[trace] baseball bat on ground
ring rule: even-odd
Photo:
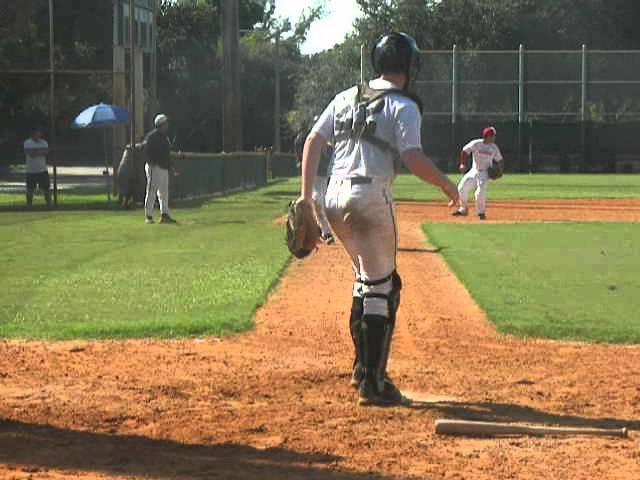
[[[535,436],[542,437],[547,435],[552,436],[562,436],[583,435],[627,438],[627,428],[611,429],[581,428],[571,427],[531,426],[516,425],[504,423],[485,422],[461,420],[440,419],[435,421],[436,429],[436,433],[442,435],[450,435],[480,437],[521,436]]]

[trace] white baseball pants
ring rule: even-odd
[[[489,184],[489,178],[487,170],[480,171],[472,169],[463,177],[458,186],[458,189],[460,197],[460,207],[459,211],[466,213],[468,212],[468,196],[475,187],[476,210],[478,214],[482,214],[486,213],[486,208],[487,192]]]
[[[317,222],[321,229],[323,235],[327,235],[331,233],[331,229],[326,215],[325,206],[325,201],[328,184],[328,178],[324,176],[317,176],[314,183],[312,198]]]
[[[332,177],[327,190],[325,206],[327,215],[334,232],[341,242],[351,259],[356,278],[353,297],[364,297],[364,313],[389,317],[388,301],[382,298],[366,298],[365,293],[389,294],[392,287],[392,280],[373,286],[366,286],[362,282],[374,282],[388,278],[396,269],[396,258],[398,241],[395,208],[391,194],[392,179],[387,177],[372,178],[370,183],[357,183],[348,178],[338,178]]]
[[[148,163],[144,165],[147,178],[147,185],[145,201],[145,213],[147,217],[151,217],[153,214],[153,210],[155,203],[156,195],[158,196],[161,214],[165,215],[169,215],[169,209],[168,205],[169,199],[169,174],[168,170],[155,165],[151,167]]]

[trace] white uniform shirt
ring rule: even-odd
[[[48,149],[48,144],[43,138],[37,141],[30,138],[24,142],[24,146],[26,165],[26,171],[28,174],[47,172],[46,155],[36,154],[29,153],[34,150]]]
[[[499,148],[495,143],[484,143],[483,139],[476,139],[468,143],[463,149],[468,154],[473,154],[473,168],[478,171],[486,171],[492,166],[493,160],[499,161],[503,160],[503,158]]]
[[[333,177],[395,177],[395,159],[393,155],[366,141],[355,142],[352,138],[335,143],[336,129],[336,120],[353,119],[355,114],[354,101],[356,89],[352,88],[337,95],[321,115],[312,130],[329,142],[335,145],[333,160],[328,173]],[[389,94],[384,97],[384,106],[380,112],[373,116],[377,125],[375,135],[393,147],[401,154],[409,149],[422,149],[421,132],[421,114],[415,102],[399,94]],[[376,79],[369,83],[370,88],[377,90],[398,89],[396,85],[381,79]]]

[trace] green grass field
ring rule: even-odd
[[[60,192],[58,196],[59,208],[68,210],[71,209],[104,209],[109,207],[107,200],[107,195],[104,193],[95,193],[91,192],[85,193],[81,193],[74,191],[69,193],[65,192]],[[24,194],[6,193],[0,193],[0,211],[11,211],[26,210],[26,200]],[[46,203],[42,195],[38,195],[34,198],[33,205],[34,210],[46,210]],[[115,209],[115,203],[111,206]]]
[[[491,183],[489,197],[494,200],[529,199],[597,199],[620,198],[640,198],[640,175],[574,175],[540,174],[531,175],[523,174],[509,174],[498,181]],[[442,201],[443,197],[440,191],[409,174],[398,176],[393,188],[395,199],[401,201]],[[82,206],[89,208],[102,208],[106,206],[106,196],[103,192],[90,194],[75,190],[61,195],[60,200],[61,208],[76,208]],[[25,205],[24,194],[0,194],[0,209],[21,208]],[[289,179],[284,185],[293,192],[299,184],[299,179]],[[39,195],[35,200],[35,205],[41,209],[44,205],[44,200]],[[461,175],[451,175],[452,182],[460,181]]]
[[[285,211],[286,201],[295,196],[295,185],[276,184],[261,190],[208,201],[184,203],[173,212],[181,225],[144,225],[142,211],[126,212],[103,210],[11,212],[0,213],[0,256],[2,288],[0,292],[0,337],[50,339],[195,336],[228,334],[251,328],[253,312],[261,304],[287,264],[289,256],[284,243],[282,226],[272,224],[274,219]]]
[[[5,286],[0,292],[0,337],[41,339],[167,337],[232,334],[251,328],[253,314],[280,276],[290,257],[284,245],[282,226],[274,225],[272,220],[285,212],[286,201],[296,197],[300,182],[296,178],[256,191],[203,201],[181,202],[173,211],[181,226],[144,225],[141,210],[123,213],[107,203],[103,192],[67,192],[57,211],[46,211],[40,197],[35,211],[24,211],[24,197],[20,194],[0,194],[0,278]],[[427,226],[433,242],[450,247],[443,254],[483,308],[502,330],[513,334],[623,342],[640,342],[640,332],[629,318],[640,306],[630,293],[635,285],[632,273],[640,270],[633,248],[640,238],[637,225],[599,225]],[[491,199],[633,198],[640,198],[640,176],[510,175],[492,185]],[[410,176],[400,176],[395,185],[395,197],[402,200],[444,200],[440,192]],[[500,254],[494,263],[491,253],[472,266],[463,261],[462,252],[485,247]],[[492,287],[499,283],[500,294],[494,297]],[[500,282],[486,282],[486,278],[497,278]]]
[[[640,224],[466,225],[443,225],[429,224],[424,227],[431,242],[442,249],[445,259],[470,292],[472,296],[502,332],[521,336],[623,343],[640,343],[640,324],[637,320],[637,313],[640,309],[640,255],[637,250],[640,239]]]
[[[640,198],[640,175],[565,175],[543,174],[528,175],[524,174],[513,175],[507,174],[501,179],[491,183],[488,197],[492,200],[536,199],[597,199],[620,198]],[[425,184],[415,176],[407,175],[400,175],[393,186],[394,197],[398,200],[421,201],[442,200],[442,194],[432,187]],[[458,182],[461,176],[450,176],[453,181]]]

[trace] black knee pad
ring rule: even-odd
[[[392,274],[392,290],[389,295],[389,304],[390,316],[393,322],[395,321],[396,315],[400,305],[402,285],[402,281],[400,276],[396,270]]]

